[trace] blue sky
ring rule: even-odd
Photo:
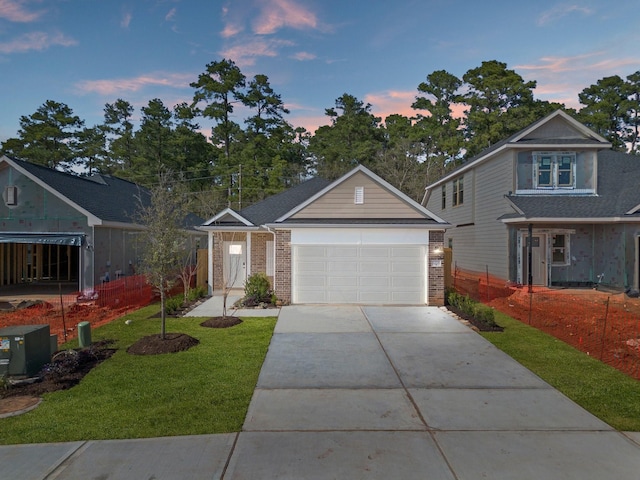
[[[67,104],[89,127],[103,122],[103,106],[121,97],[135,106],[136,113],[153,98],[159,98],[169,107],[192,98],[193,90],[190,85],[210,62],[230,57],[248,78],[264,73],[289,110],[288,122],[312,130],[329,122],[324,113],[344,92],[372,105],[372,112],[383,117],[392,113],[411,115],[418,84],[434,71],[443,69],[459,77],[486,60],[499,60],[528,80],[537,80],[536,98],[560,102],[579,109],[578,92],[604,77],[617,74],[623,77],[640,70],[640,24],[637,0],[520,1],[516,0],[211,0],[0,0],[0,141],[17,135],[20,115],[30,115],[48,99]],[[238,111],[236,121],[243,120],[243,112]],[[207,131],[210,125],[200,122]]]

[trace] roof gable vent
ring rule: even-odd
[[[361,187],[355,187],[354,198],[354,204],[359,205],[364,204],[364,187],[360,186]]]
[[[16,206],[18,203],[18,190],[17,186],[7,186],[5,190],[5,202],[7,206]]]

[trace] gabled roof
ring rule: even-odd
[[[36,183],[87,216],[90,225],[99,225],[108,222],[134,224],[132,216],[137,205],[139,196],[144,202],[149,200],[149,191],[131,182],[116,177],[105,175],[96,175],[89,177],[84,177],[70,174],[28,162],[3,156],[0,160],[15,168]]]
[[[320,178],[314,178],[239,211],[228,208],[222,211],[203,224],[202,228],[206,230],[210,228],[222,229],[226,228],[239,229],[266,227],[277,227],[285,225],[350,225],[354,224],[385,225],[423,225],[428,224],[446,227],[447,223],[416,202],[411,199],[384,180],[363,166],[359,166],[333,182]],[[353,176],[358,173],[362,173],[420,213],[421,218],[417,219],[338,219],[318,218],[301,220],[290,218],[295,214]]]
[[[505,149],[558,147],[563,146],[567,148],[591,146],[597,149],[607,149],[611,147],[611,143],[585,126],[563,111],[557,110],[509,137],[487,148],[432,184],[427,186],[427,190],[432,189],[460,174],[488,160]],[[577,134],[573,136],[563,136],[559,138],[544,136],[538,137],[534,134],[545,126],[559,119]]]
[[[640,156],[609,150],[598,152],[598,194],[581,196],[561,195],[510,195],[506,197],[513,207],[516,213],[500,218],[504,222],[520,222],[530,220],[549,220],[582,221],[586,220],[595,221],[611,221],[640,220],[640,168]]]
[[[221,226],[246,227],[258,227],[265,224],[272,223],[279,217],[314,195],[319,191],[326,187],[331,182],[321,178],[312,178],[289,189],[269,197],[261,201],[239,211],[229,208],[225,209],[207,221],[201,226]]]

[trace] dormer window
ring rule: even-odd
[[[364,187],[355,187],[354,198],[354,204],[359,205],[364,204]]]
[[[572,152],[536,152],[534,155],[534,179],[535,183],[534,188],[552,189],[565,188],[575,188],[575,173],[576,155]]]

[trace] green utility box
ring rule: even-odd
[[[84,321],[77,324],[78,331],[78,335],[79,347],[82,348],[89,347],[91,344],[91,327],[89,322]]]
[[[28,326],[11,326],[0,329],[0,376],[23,376],[28,377],[36,375],[51,358],[50,333],[49,325],[32,325]]]

